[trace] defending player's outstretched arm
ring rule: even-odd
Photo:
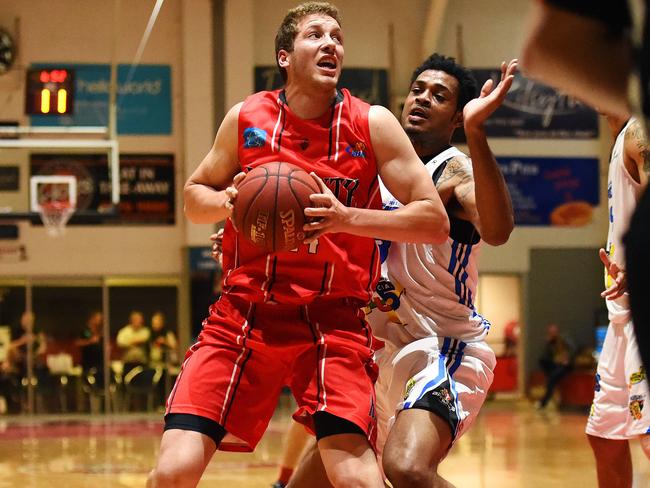
[[[492,80],[486,81],[479,96],[467,103],[463,110],[463,122],[473,169],[473,175],[459,167],[459,181],[454,190],[454,195],[485,242],[492,245],[501,245],[507,241],[514,227],[514,219],[511,200],[505,181],[487,141],[484,127],[484,123],[489,117],[502,103],[512,84],[517,66],[517,60],[513,59],[507,65],[504,61],[501,66],[501,78],[494,90]],[[454,170],[451,162],[449,170]]]

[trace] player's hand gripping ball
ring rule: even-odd
[[[303,227],[306,221],[303,209],[310,206],[310,194],[321,192],[316,182],[306,171],[295,165],[284,162],[272,162],[263,164],[252,169],[238,186],[232,214],[232,222],[242,237],[268,252],[288,251],[297,248],[305,238]]]

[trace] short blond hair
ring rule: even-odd
[[[292,52],[295,38],[298,32],[298,23],[305,17],[314,14],[323,14],[332,17],[341,27],[341,21],[337,7],[327,2],[305,2],[289,10],[285,16],[277,32],[275,39],[275,47],[276,63],[285,83],[287,79],[286,69],[279,66],[278,59],[278,54],[280,50],[284,50],[288,52]]]

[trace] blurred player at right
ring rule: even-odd
[[[606,290],[601,294],[606,300],[610,322],[598,364],[595,395],[586,430],[596,461],[599,486],[603,488],[632,487],[632,465],[629,440],[641,436],[641,444],[646,456],[650,457],[650,420],[647,404],[650,400],[647,375],[640,358],[638,345],[635,337],[627,292],[624,249],[622,239],[638,200],[647,184],[650,173],[650,152],[640,123],[636,118],[627,119],[607,115],[607,121],[615,141],[611,154],[608,177],[608,201],[609,227],[606,250],[600,249],[600,257],[606,268]]]

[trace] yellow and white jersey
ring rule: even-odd
[[[434,336],[455,338],[466,342],[483,340],[488,332],[490,325],[474,308],[478,278],[478,258],[481,241],[479,234],[470,222],[450,217],[451,229],[449,238],[440,245],[378,241],[382,262],[382,276],[377,286],[373,301],[367,310],[367,318],[376,336],[398,347],[418,339]],[[458,157],[472,171],[470,159],[455,147],[450,147],[425,164],[435,183],[451,158]],[[393,210],[402,206],[380,182],[384,210]]]
[[[609,226],[606,249],[610,259],[616,262],[620,267],[625,268],[625,257],[622,239],[628,228],[631,216],[642,191],[641,185],[633,179],[625,167],[624,160],[624,147],[625,135],[634,119],[630,119],[618,135],[614,144],[611,155],[608,174],[608,206]],[[609,314],[609,320],[614,323],[621,324],[628,322],[631,318],[628,298],[626,294],[615,300],[606,300]],[[609,287],[612,282],[605,269],[605,286]]]

